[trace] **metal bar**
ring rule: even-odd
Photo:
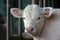
[[[43,7],[45,7],[45,1],[47,0],[43,0]]]
[[[42,0],[39,0],[39,6],[41,6],[41,2],[40,1]]]
[[[19,25],[18,30],[20,38],[20,40],[23,40],[22,33],[22,29],[21,22],[21,18],[19,18],[18,21],[19,24],[17,25]],[[18,6],[20,10],[21,8],[21,0],[19,0],[19,3],[18,1],[19,4]]]
[[[39,6],[42,6],[42,0],[39,0]]]
[[[36,3],[35,2],[35,0],[32,0],[32,4]]]
[[[7,28],[7,40],[8,40],[8,14],[9,10],[8,12],[8,6],[9,0],[7,0],[7,7],[6,5],[7,9],[7,26],[6,24]]]
[[[20,27],[20,17],[18,20],[18,26],[19,24],[18,29],[18,35],[20,35],[20,30],[21,32]],[[18,5],[19,3],[18,7],[20,10],[20,0],[18,0]]]

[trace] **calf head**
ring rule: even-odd
[[[23,13],[20,9],[16,8],[11,8],[11,13],[14,17],[19,18],[21,18],[22,17],[24,21],[25,32],[33,36],[35,36],[40,32],[41,32],[42,29],[44,24],[44,17],[50,17],[50,16],[52,12],[50,7],[42,8],[41,9],[38,5],[32,4],[33,5],[28,5],[23,11]],[[47,9],[48,9],[48,10],[47,11]],[[49,14],[48,15],[48,13],[49,13]]]

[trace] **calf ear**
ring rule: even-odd
[[[17,18],[21,18],[22,17],[22,13],[23,11],[17,8],[11,8],[10,11],[13,16]]]
[[[54,12],[53,8],[49,7],[47,7],[43,9],[44,11],[43,15],[46,17],[50,17],[53,13]]]

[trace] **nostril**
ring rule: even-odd
[[[31,31],[33,31],[33,28],[31,28]]]

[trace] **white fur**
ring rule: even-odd
[[[25,32],[30,35],[35,39],[33,40],[40,40],[40,34],[42,29],[44,25],[44,17],[43,12],[44,14],[43,10],[44,11],[42,8],[37,5],[33,4],[29,5],[23,10],[23,14],[22,17],[26,19],[23,19],[24,21]],[[30,27],[34,28],[33,32],[28,33],[26,29],[26,28]],[[14,14],[16,18],[17,17],[20,18],[19,14],[18,16]],[[38,17],[40,17],[40,19],[38,21]],[[11,12],[12,14],[13,16],[13,12]],[[13,9],[12,8],[12,10],[13,10]],[[50,15],[49,14],[49,16],[50,16]]]
[[[28,33],[31,34],[33,36],[37,36],[38,30],[40,32],[43,27],[44,21],[44,20],[43,16],[41,12],[42,11],[39,6],[35,5],[29,5],[24,9],[23,13],[23,17],[26,18],[22,20],[24,20],[24,24],[25,28],[31,27],[35,28],[34,29],[32,33]],[[36,18],[40,17],[40,19],[39,20]],[[26,34],[27,32],[27,30],[25,29]],[[36,34],[35,35],[35,33],[36,33]]]

